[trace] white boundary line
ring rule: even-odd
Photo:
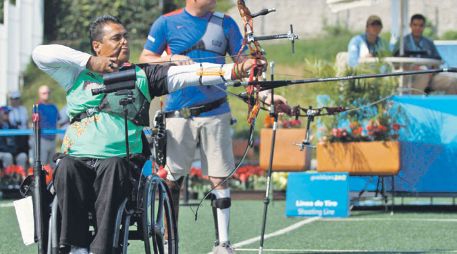
[[[320,217],[311,217],[313,218],[308,218],[293,224],[285,228],[281,229],[269,234],[264,235],[264,239],[266,239],[287,233],[296,229],[306,224],[308,224],[320,219],[322,218]],[[232,245],[237,251],[239,247],[241,247],[256,242],[260,240],[260,236],[257,236]],[[207,253],[212,254],[212,252]]]
[[[14,207],[12,206],[14,206],[13,202],[7,202],[9,203],[1,204],[0,203],[0,208]]]
[[[284,228],[271,233],[264,236],[264,239],[266,239],[284,234],[297,229],[306,224],[308,224],[320,219],[320,217],[311,217],[313,218],[308,218],[303,220]],[[251,238],[241,242],[234,244],[233,245],[234,248],[238,248],[256,242],[260,240],[260,236],[256,236],[258,237]]]
[[[423,219],[417,218],[367,218],[322,218],[322,220],[330,222],[334,221],[335,222],[347,222],[368,221],[394,221],[396,222],[407,221],[416,222],[414,221],[423,222],[457,222],[457,218],[442,218],[444,219],[436,218]]]
[[[419,219],[397,218],[334,218],[336,219],[328,218],[315,217],[306,219],[274,232],[266,235],[264,239],[266,239],[287,233],[296,229],[306,224],[308,224],[320,219],[331,222],[332,221],[338,222],[365,221],[409,221],[432,222],[457,222],[457,219],[451,219],[453,218],[445,219],[434,218],[426,219]],[[312,249],[262,249],[266,252],[287,253],[384,253],[395,253],[400,252],[397,250],[385,250],[381,251],[369,250],[334,250],[330,249],[326,250]],[[251,238],[233,245],[236,251],[257,252],[259,249],[249,248],[239,248],[256,242],[260,240],[260,236],[257,237]],[[449,250],[444,253],[457,253],[457,250]]]
[[[428,252],[411,250],[406,251],[392,250],[384,250],[380,251],[372,250],[335,250],[329,249],[325,250],[313,249],[263,249],[264,252],[290,253],[404,253],[426,253]],[[243,252],[258,252],[258,249],[250,248],[237,248],[236,251]],[[451,250],[447,251],[439,251],[436,253],[456,253],[457,251],[457,250]]]

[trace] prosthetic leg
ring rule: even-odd
[[[215,228],[215,232],[216,240],[214,245],[217,246],[221,244],[228,244],[228,236],[229,216],[229,212],[228,208],[230,208],[231,204],[230,192],[229,189],[224,189],[222,190],[214,190],[211,196],[211,203]]]

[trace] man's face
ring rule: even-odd
[[[16,98],[10,98],[10,100],[11,106],[16,107],[20,105],[21,104],[20,102],[20,98],[18,97],[14,97]]]
[[[423,20],[419,19],[414,19],[410,24],[411,32],[414,37],[421,37],[423,33],[425,26],[425,24]]]
[[[50,89],[47,87],[41,87],[41,88],[38,93],[39,95],[39,100],[43,102],[47,102],[49,101]]]
[[[216,6],[216,0],[190,0],[191,3],[192,1],[194,5],[200,9],[206,11],[214,11]]]
[[[93,44],[94,49],[98,56],[115,57],[118,59],[118,64],[128,62],[130,54],[129,50],[128,37],[126,29],[122,25],[109,22],[103,28],[103,37],[101,41],[94,41]]]
[[[380,33],[382,29],[382,26],[380,24],[374,23],[375,24],[371,24],[367,26],[366,31],[368,35],[375,36],[379,36]]]

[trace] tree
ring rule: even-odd
[[[46,0],[45,7],[45,33],[47,41],[68,41],[79,42],[82,46],[86,46],[88,28],[90,23],[95,17],[108,14],[119,17],[129,30],[130,35],[134,38],[143,38],[147,33],[152,22],[160,15],[159,0],[81,0],[77,1],[69,0]]]

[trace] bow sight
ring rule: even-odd
[[[295,40],[299,39],[298,38],[298,35],[294,34],[293,30],[293,26],[294,25],[290,24],[290,28],[288,32],[288,33],[272,35],[258,36],[254,36],[252,32],[247,34],[247,38],[246,38],[248,42],[255,41],[275,40],[278,39],[289,39],[291,42],[292,49],[292,53],[296,52],[295,51]],[[271,9],[263,9],[256,13],[250,15],[253,18],[260,16],[263,16],[275,11],[277,10],[273,8]]]

